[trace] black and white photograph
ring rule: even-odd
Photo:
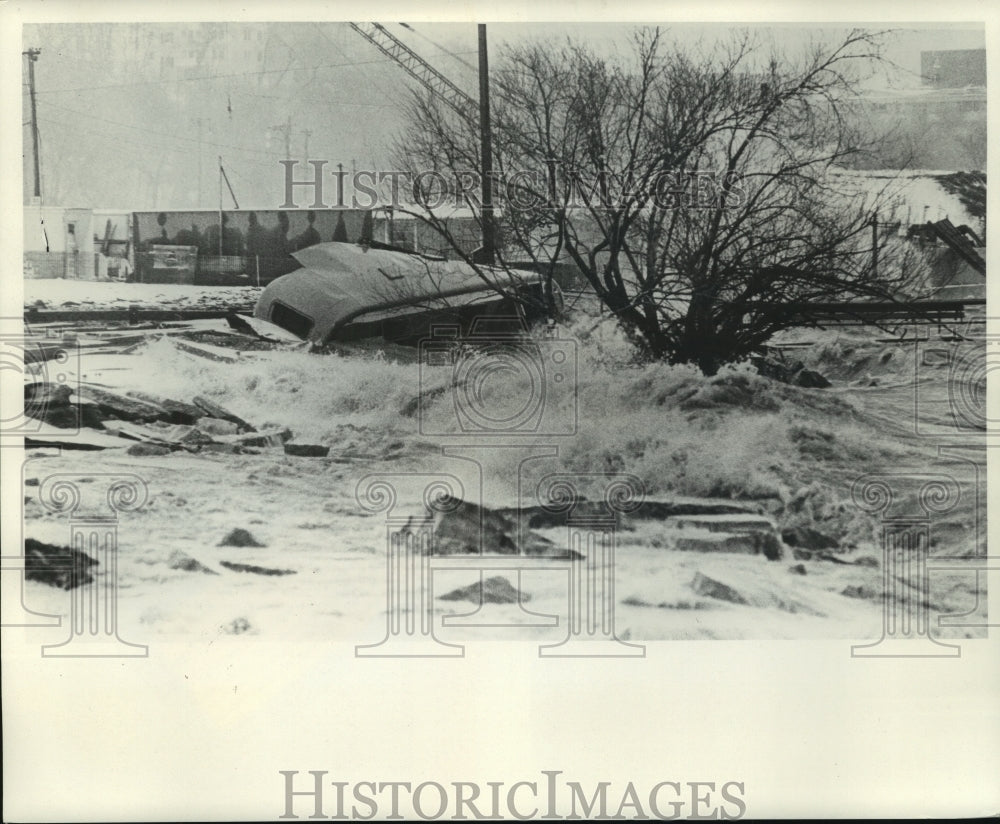
[[[4,821],[711,819],[995,816],[1000,810],[1000,674],[997,633],[1000,552],[989,550],[998,330],[987,293],[989,132],[999,18],[984,5],[779,5],[493,6],[13,2],[0,8],[2,147],[2,557]]]

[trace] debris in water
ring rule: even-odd
[[[241,528],[235,528],[220,542],[219,546],[246,547],[254,547],[258,548],[265,547],[267,544],[260,543],[248,530]]]

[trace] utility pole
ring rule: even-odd
[[[28,56],[28,77],[31,112],[31,121],[33,145],[34,175],[34,196],[37,200],[41,197],[40,176],[39,145],[36,105],[36,94],[34,68],[34,64],[37,60],[42,50],[35,48],[31,48],[21,54]]]
[[[486,30],[485,24],[478,24],[479,73],[481,157],[482,177],[481,185],[482,197],[482,220],[483,244],[477,262],[491,265],[495,263],[495,242],[492,194],[492,164],[488,58]]]
[[[289,116],[286,120],[285,124],[272,126],[268,131],[278,131],[283,134],[285,154],[285,160],[291,160],[291,142],[292,128],[291,117]]]
[[[197,126],[197,157],[198,181],[197,208],[200,208],[202,203],[202,136],[203,118],[199,117],[193,119]]]
[[[219,193],[219,245],[218,249],[219,257],[219,271],[221,276],[222,267],[223,245],[224,226],[223,213],[223,173],[222,158],[220,154],[218,157],[218,175],[219,179],[218,183]]]

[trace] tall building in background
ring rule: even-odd
[[[940,89],[954,89],[972,86],[979,87],[986,87],[986,49],[965,49],[963,50],[921,51],[921,72],[923,84],[928,87]]]

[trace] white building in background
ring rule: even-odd
[[[23,206],[23,270],[25,278],[55,278],[88,279],[103,278],[113,274],[117,269],[117,259],[131,255],[131,215],[120,210],[100,210],[54,206],[43,206],[35,203]]]

